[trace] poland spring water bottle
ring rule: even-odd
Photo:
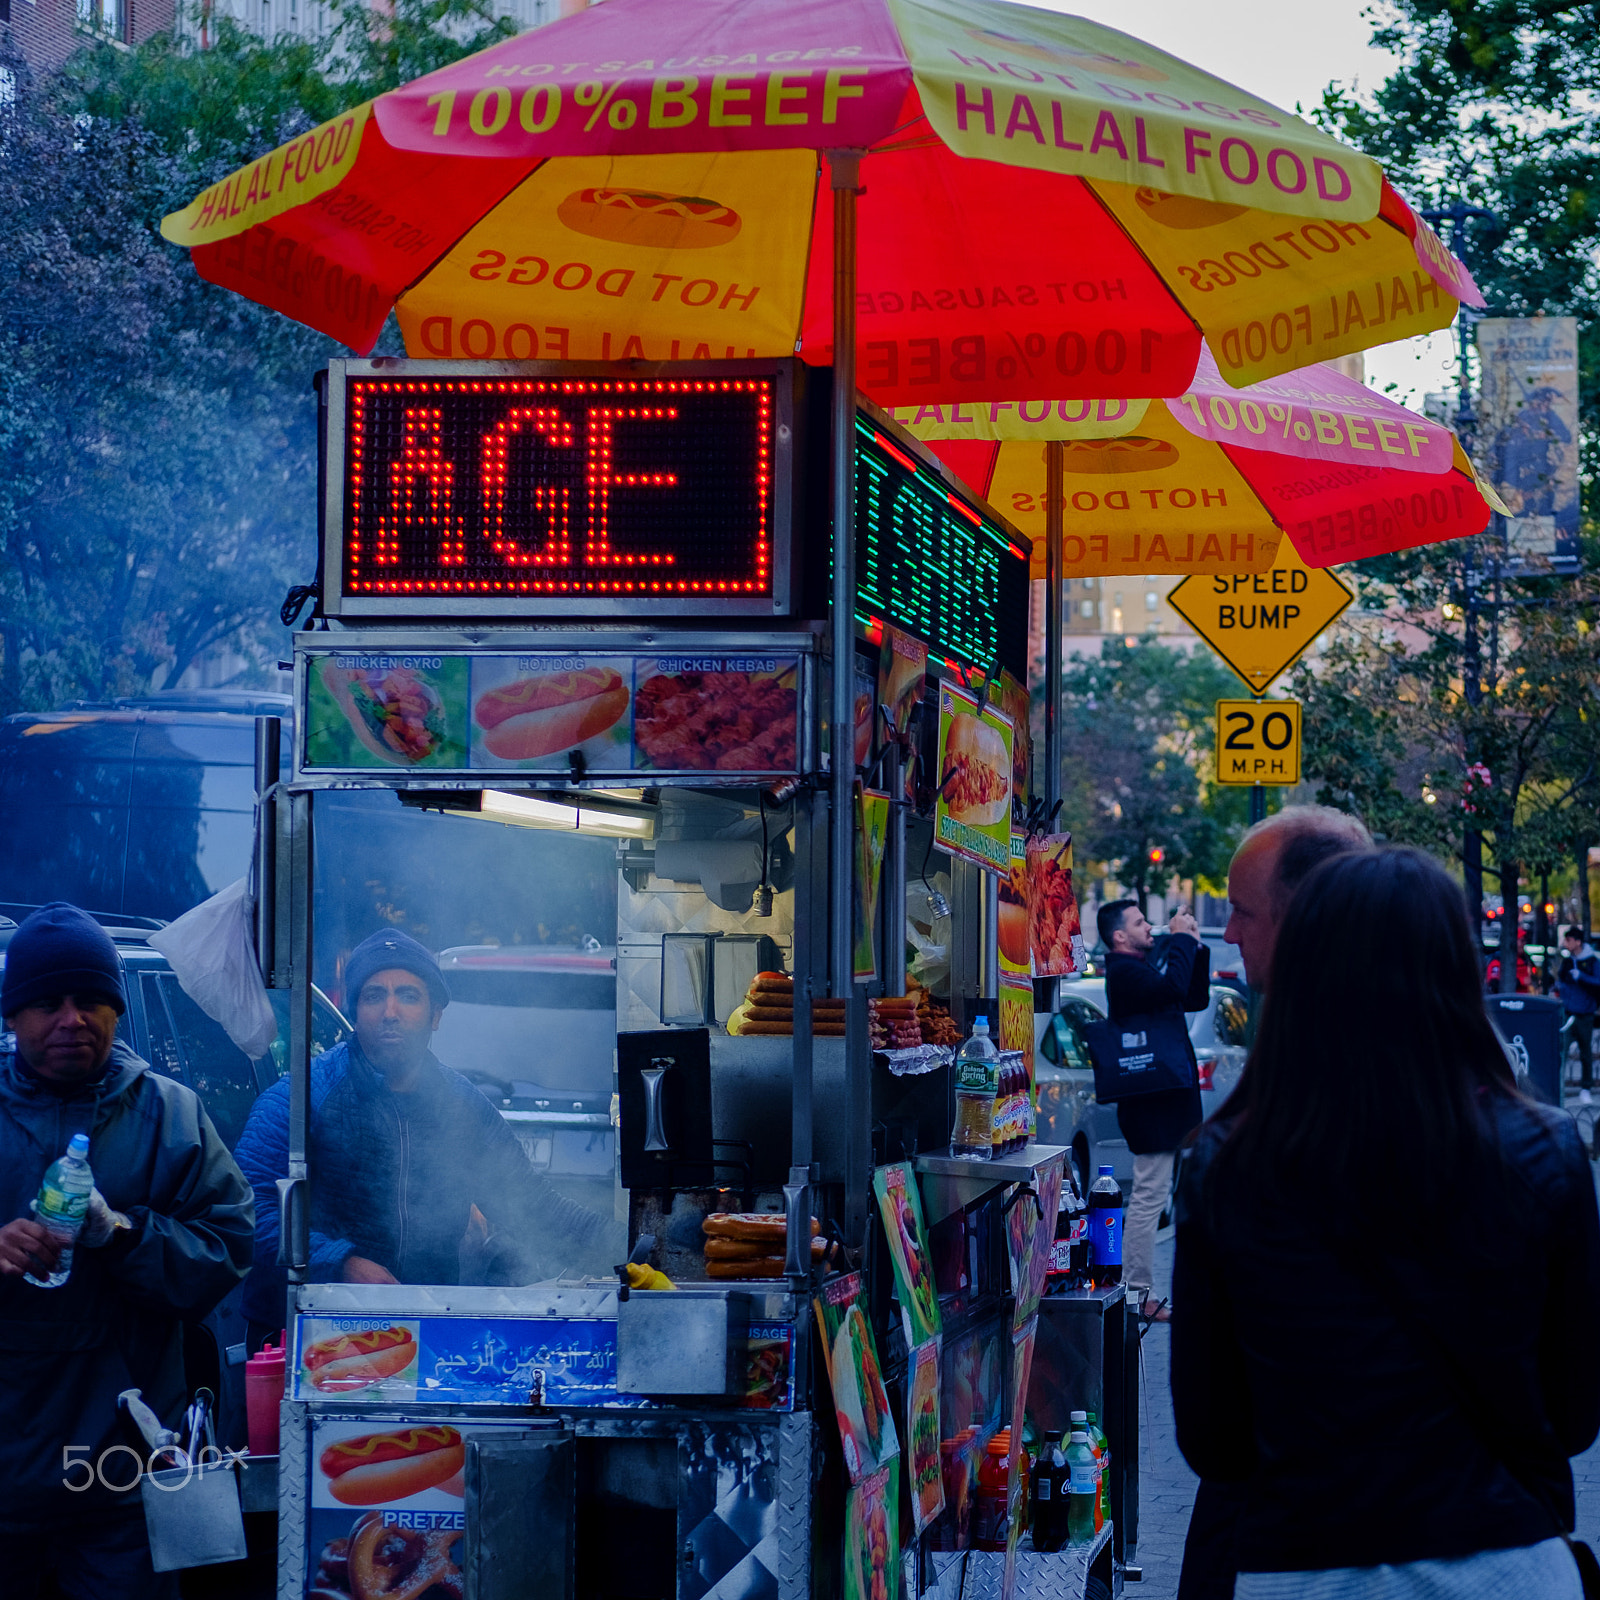
[[[87,1161],[89,1142],[85,1134],[79,1133],[72,1136],[66,1153],[47,1170],[34,1207],[36,1218],[63,1245],[56,1269],[48,1278],[41,1280],[28,1276],[24,1279],[37,1287],[55,1288],[65,1283],[70,1275],[76,1238],[84,1222],[94,1179]]]
[[[1080,1430],[1074,1430],[1066,1454],[1068,1473],[1067,1500],[1067,1544],[1080,1546],[1092,1543],[1096,1533],[1095,1512],[1099,1489],[1099,1466],[1086,1434]]]
[[[951,1145],[952,1155],[984,1160],[992,1159],[994,1114],[999,1083],[998,1052],[990,1037],[988,1018],[981,1015],[975,1019],[971,1036],[961,1047],[955,1062],[955,1116]]]

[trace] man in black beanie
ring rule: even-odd
[[[382,929],[359,944],[346,961],[343,984],[354,1013],[355,1035],[311,1062],[309,1157],[311,1170],[310,1275],[313,1281],[512,1284],[531,1281],[554,1243],[581,1245],[599,1224],[592,1214],[568,1201],[534,1171],[510,1126],[473,1082],[436,1060],[430,1046],[450,993],[434,956],[399,929]],[[253,1344],[285,1324],[287,1275],[276,1265],[279,1231],[276,1181],[288,1174],[289,1079],[283,1078],[256,1101],[238,1144],[237,1157],[257,1196],[256,1261],[243,1296]],[[475,1257],[471,1271],[463,1273],[463,1250]]]
[[[192,1090],[151,1070],[115,1035],[125,1004],[120,958],[106,931],[77,907],[55,902],[29,915],[7,946],[0,1009],[17,1047],[0,1062],[0,1215],[9,1219],[0,1230],[0,1342],[6,1372],[0,1387],[0,1536],[8,1547],[3,1592],[27,1600],[39,1594],[47,1574],[72,1600],[152,1600],[177,1595],[176,1581],[153,1572],[138,1485],[139,1465],[118,1418],[118,1393],[136,1387],[166,1425],[175,1426],[186,1401],[181,1322],[201,1318],[242,1278],[250,1258],[254,1210],[250,1189]],[[32,1206],[47,1170],[77,1133],[87,1136],[94,1186],[64,1285],[43,1286],[61,1260],[62,1244],[33,1217]]]

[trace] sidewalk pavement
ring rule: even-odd
[[[1175,1600],[1189,1519],[1198,1482],[1176,1446],[1169,1379],[1169,1326],[1157,1325],[1148,1330],[1143,1341],[1140,1508],[1137,1556],[1144,1575],[1143,1583],[1126,1588],[1127,1600]],[[1576,1536],[1600,1552],[1600,1446],[1600,1442],[1572,1461],[1577,1498]],[[1155,1260],[1156,1292],[1159,1297],[1169,1292],[1173,1251],[1171,1229],[1159,1236]]]

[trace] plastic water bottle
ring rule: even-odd
[[[1101,1165],[1088,1197],[1088,1224],[1091,1277],[1095,1287],[1102,1288],[1120,1283],[1122,1278],[1123,1236],[1123,1195],[1115,1180],[1112,1165]]]
[[[1095,1536],[1095,1513],[1099,1490],[1099,1467],[1085,1431],[1074,1429],[1066,1454],[1068,1471],[1067,1500],[1067,1541],[1070,1546],[1091,1544]]]
[[[993,1156],[994,1120],[997,1093],[999,1085],[998,1052],[990,1036],[988,1019],[981,1015],[974,1021],[972,1034],[960,1049],[955,1062],[955,1119],[951,1141],[952,1155],[988,1161]]]
[[[76,1239],[85,1219],[93,1178],[87,1159],[89,1144],[87,1135],[79,1133],[72,1136],[66,1153],[47,1170],[34,1207],[36,1218],[63,1245],[57,1267],[47,1279],[41,1280],[25,1275],[24,1280],[37,1287],[54,1288],[66,1283],[70,1275]]]

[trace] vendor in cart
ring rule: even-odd
[[[355,1034],[311,1062],[308,1154],[311,1177],[309,1278],[313,1281],[519,1284],[533,1280],[552,1240],[575,1245],[598,1224],[591,1214],[567,1200],[535,1172],[510,1126],[473,1082],[436,1060],[430,1045],[451,994],[433,954],[404,932],[384,928],[357,945],[345,965],[346,992],[354,1000]],[[285,1325],[286,1275],[277,1263],[279,1232],[277,1180],[288,1175],[291,1082],[284,1077],[257,1100],[238,1143],[237,1159],[257,1198],[255,1263],[243,1294],[254,1343]]]

